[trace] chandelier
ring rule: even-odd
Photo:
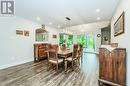
[[[68,17],[64,17],[66,18],[65,25],[68,26],[64,28],[63,31],[64,34],[72,35],[73,34],[70,30],[70,20],[72,20]]]

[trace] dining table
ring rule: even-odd
[[[67,58],[71,55],[72,55],[73,50],[71,49],[59,49],[58,48],[57,53],[59,56],[59,57],[64,59],[65,72],[66,74],[67,70]]]

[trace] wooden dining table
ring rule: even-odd
[[[68,58],[71,54],[72,55],[73,50],[71,49],[63,49],[59,48],[57,49],[50,49],[44,52],[48,53],[46,52],[50,51],[54,51],[55,52],[56,51],[59,57],[64,59],[65,72],[66,74],[67,70],[67,56]]]
[[[67,70],[67,58],[70,54],[71,56],[73,51],[71,50],[73,49],[59,49],[58,48],[57,53],[60,57],[64,59],[65,72],[66,74]]]

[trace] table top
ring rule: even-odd
[[[73,52],[72,50],[66,50],[68,49],[62,50],[60,48],[57,52],[58,54],[65,55],[69,54]]]
[[[44,52],[52,51],[56,52],[55,51],[57,52],[57,54],[65,55],[69,54],[73,52],[71,49],[67,49],[61,50],[63,49],[59,49],[56,51],[57,50],[51,49],[52,50],[48,50]]]

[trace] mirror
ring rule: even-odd
[[[48,41],[48,39],[49,35],[47,30],[45,30],[45,26],[43,24],[42,27],[35,30],[35,35],[36,33],[35,38],[35,40],[40,42],[44,42]]]

